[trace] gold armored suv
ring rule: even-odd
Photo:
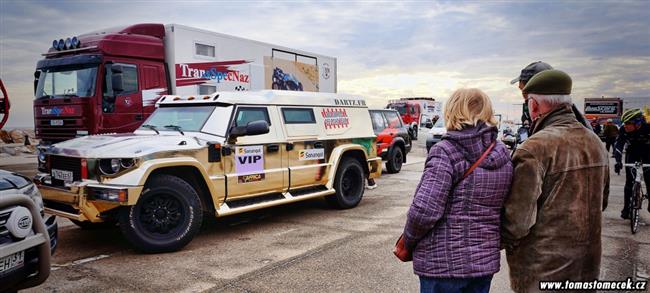
[[[205,96],[163,96],[157,102],[157,109],[135,133],[86,136],[53,145],[39,154],[39,172],[34,179],[44,198],[46,212],[68,218],[83,228],[118,223],[124,235],[137,249],[146,252],[176,251],[186,245],[199,230],[204,213],[220,217],[323,196],[334,207],[343,209],[355,207],[362,199],[366,178],[377,178],[381,173],[381,158],[376,155],[375,137],[367,107],[363,98],[334,94],[281,91],[259,91],[255,92],[221,92]]]

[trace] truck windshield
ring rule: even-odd
[[[398,111],[400,115],[403,115],[407,113],[407,108],[405,104],[392,104],[394,105],[390,105],[390,108]]]
[[[156,109],[150,117],[143,124],[140,130],[152,130],[152,127],[160,131],[174,131],[178,132],[177,128],[182,131],[200,131],[203,126],[214,110],[215,106],[195,106],[173,107],[163,107]]]
[[[50,68],[42,70],[39,79],[36,94],[36,99],[46,97],[53,98],[65,96],[89,97],[94,95],[97,73],[97,65],[92,67],[72,68],[68,67],[62,68]]]

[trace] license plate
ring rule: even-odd
[[[5,257],[0,259],[0,275],[16,268],[22,267],[24,264],[24,251],[21,251]]]
[[[71,171],[60,170],[56,169],[52,169],[52,176],[56,179],[61,180],[65,182],[72,182],[73,180],[73,172]]]
[[[63,126],[64,124],[63,120],[50,120],[50,125],[53,126]]]

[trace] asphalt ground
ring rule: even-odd
[[[120,233],[118,228],[101,230],[83,230],[64,219],[59,219],[59,247],[53,258],[53,271],[45,283],[26,292],[202,292],[417,292],[419,288],[418,278],[413,274],[411,264],[398,261],[391,252],[395,243],[402,230],[413,193],[421,175],[425,155],[423,138],[417,141],[405,167],[399,174],[385,174],[377,181],[379,188],[366,191],[363,199],[357,208],[346,210],[331,210],[323,200],[314,200],[222,218],[207,220],[198,236],[180,252],[161,254],[142,254],[132,249]],[[631,235],[628,222],[618,218],[622,207],[624,176],[612,174],[610,204],[603,216],[603,254],[600,280],[648,280],[650,271],[650,226],[642,225],[638,234]],[[510,292],[507,266],[503,252],[501,271],[495,275],[492,284],[492,292]],[[30,173],[33,164],[0,166],[0,168]],[[650,221],[650,214],[643,209],[641,218],[646,222]]]

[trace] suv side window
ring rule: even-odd
[[[392,128],[398,128],[402,127],[402,125],[400,117],[394,112],[387,112],[389,111],[385,112],[386,119],[388,120],[388,126]]]
[[[239,107],[237,111],[235,122],[235,126],[245,126],[250,122],[260,120],[265,120],[270,126],[271,124],[268,112],[266,107]]]
[[[373,112],[375,111],[371,112],[371,118],[373,126],[373,130],[377,132],[379,132],[383,131],[386,127],[386,122],[381,112]]]
[[[285,124],[314,124],[316,123],[314,114],[313,109],[309,108],[281,108]]]

